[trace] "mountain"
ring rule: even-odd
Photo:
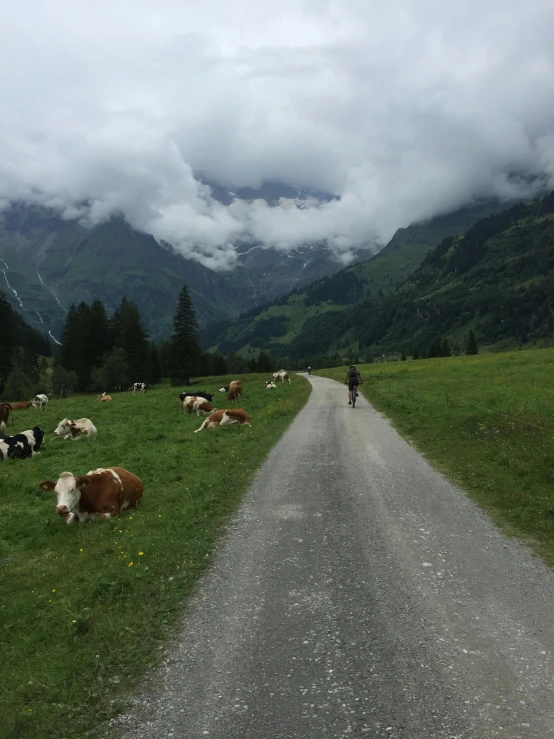
[[[91,303],[97,297],[104,302],[108,311],[113,311],[123,295],[138,304],[144,319],[154,335],[169,331],[178,293],[184,281],[189,286],[199,318],[204,323],[225,317],[240,309],[240,302],[234,301],[232,293],[227,294],[221,276],[193,261],[184,259],[169,248],[162,247],[151,236],[134,231],[123,219],[116,218],[88,230],[74,221],[66,221],[46,209],[13,204],[0,221],[0,267],[6,283],[4,289],[10,301],[32,325],[47,327],[57,336],[70,304],[82,301]]]
[[[303,353],[298,347],[311,345],[305,338],[314,319],[322,313],[339,313],[369,297],[383,298],[396,290],[418,266],[427,253],[445,237],[463,233],[482,218],[501,211],[506,206],[496,201],[488,200],[427,221],[399,229],[388,244],[375,256],[315,281],[306,287],[293,290],[282,298],[246,312],[236,320],[219,322],[206,328],[201,333],[203,343],[206,347],[215,348],[224,353],[269,350],[279,356],[286,356],[293,351]]]
[[[91,228],[85,228],[76,221],[64,220],[53,211],[44,208],[15,203],[0,215],[0,280],[10,303],[34,326],[58,336],[70,303],[90,302],[99,297],[111,312],[124,296],[136,302],[153,338],[161,338],[169,334],[179,292],[184,282],[188,285],[200,326],[231,318],[252,307],[275,299],[292,289],[334,272],[342,266],[323,245],[312,244],[287,252],[264,248],[256,244],[237,244],[238,266],[230,272],[216,272],[191,259],[184,258],[168,244],[160,244],[151,235],[138,232],[119,216]],[[300,200],[308,195],[275,183],[264,183],[259,191],[242,188],[242,197],[264,197],[274,204],[276,197],[297,196]],[[219,198],[239,196],[220,187]],[[371,253],[370,249],[360,252],[360,259]],[[322,193],[321,199],[333,197]]]
[[[504,348],[531,341],[547,346],[554,341],[554,191],[547,196],[529,203],[521,203],[478,222],[464,236],[447,238],[425,257],[421,264],[396,293],[377,304],[370,299],[357,306],[357,322],[354,331],[347,330],[359,347],[373,352],[410,350],[415,347],[425,351],[436,337],[447,337],[454,346],[463,347],[469,330],[473,330],[480,344]]]
[[[270,349],[277,356],[296,358],[327,354],[343,350],[374,356],[392,352],[427,351],[431,343],[439,337],[446,338],[456,348],[463,348],[469,330],[474,330],[478,343],[502,349],[532,340],[542,346],[554,343],[554,192],[541,199],[517,205],[478,221],[462,236],[447,236],[438,246],[427,253],[421,264],[395,292],[383,297],[371,295],[342,307],[318,303],[320,284],[290,298],[285,306],[273,305],[254,316],[240,340],[248,339],[250,345]],[[301,323],[300,329],[290,338],[290,318],[279,313],[280,308],[293,306],[298,313],[304,306],[318,304],[318,310]],[[345,271],[326,281],[335,283],[344,278]],[[230,343],[228,327],[225,340],[219,343],[221,349]]]
[[[281,182],[271,181],[265,181],[257,188],[248,187],[226,188],[199,174],[196,178],[211,189],[212,197],[225,205],[229,205],[236,199],[244,200],[250,202],[259,199],[265,200],[268,205],[274,206],[278,205],[281,199],[295,200],[300,207],[303,201],[312,198],[322,202],[328,202],[339,199],[338,196],[320,190],[306,189],[295,189]]]

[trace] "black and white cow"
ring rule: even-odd
[[[6,436],[0,440],[0,461],[10,458],[23,458],[35,456],[38,453],[44,437],[44,432],[36,425],[32,430],[28,430],[12,436]]]
[[[135,382],[132,387],[133,393],[138,392],[146,393],[147,386],[146,383],[141,383]]]
[[[194,396],[198,397],[202,397],[210,403],[211,403],[213,398],[213,394],[208,393],[204,392],[183,392],[179,395],[181,402],[187,397]]]

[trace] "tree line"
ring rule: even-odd
[[[61,346],[56,353],[53,371],[53,391],[60,394],[76,390],[80,391],[95,390],[110,391],[127,389],[133,382],[144,382],[150,385],[158,384],[163,377],[169,377],[172,385],[188,385],[192,376],[227,374],[227,364],[224,357],[216,353],[204,352],[200,345],[197,320],[188,289],[185,284],[180,293],[170,338],[157,344],[149,339],[148,332],[136,304],[124,297],[110,318],[101,300],[95,300],[90,306],[83,302],[76,306],[71,304],[61,335]]]
[[[22,316],[11,307],[4,293],[0,290],[0,326],[2,326],[0,356],[0,397],[8,400],[12,400],[30,397],[37,391],[41,381],[41,376],[46,370],[46,359],[40,359],[51,355],[51,347],[49,339],[26,323]]]

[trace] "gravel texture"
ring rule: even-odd
[[[134,700],[131,712],[113,723],[127,739],[312,739],[386,736],[395,739],[546,739],[554,736],[554,574],[518,543],[503,536],[464,494],[433,469],[361,396],[355,410],[347,405],[347,388],[330,380],[314,377],[311,399],[259,471],[218,552],[214,566],[200,582],[179,632],[160,669],[146,681],[143,694]]]

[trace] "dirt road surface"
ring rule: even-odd
[[[148,679],[131,712],[115,723],[127,739],[345,739],[355,737],[402,739],[547,739],[554,736],[554,574],[517,542],[504,537],[467,497],[427,463],[362,397],[354,410],[347,403],[345,386],[314,376],[311,399],[259,471],[218,552],[213,567],[202,580],[161,669]],[[227,428],[213,433],[234,433]]]

